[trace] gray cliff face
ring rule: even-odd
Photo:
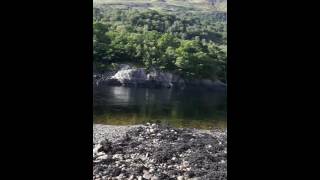
[[[125,86],[159,88],[169,88],[174,87],[183,88],[187,86],[193,86],[206,87],[210,89],[225,89],[226,85],[220,81],[213,81],[208,79],[194,80],[186,80],[175,74],[168,72],[162,72],[158,70],[153,69],[148,72],[143,68],[137,68],[137,67],[125,64],[121,64],[123,65],[119,65],[119,69],[113,72],[107,72],[103,74],[94,74],[95,81],[94,81],[96,85],[103,84],[117,86]]]

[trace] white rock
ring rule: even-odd
[[[132,81],[134,81],[147,80],[147,76],[144,69],[142,68],[134,68],[130,69],[123,69],[119,71],[113,76],[112,75],[111,79],[116,79],[123,83],[124,82],[127,80]]]
[[[106,155],[102,155],[102,156],[97,157],[97,160],[104,160],[108,158],[110,156]]]
[[[124,178],[124,174],[121,173],[117,178],[119,179],[123,179]]]
[[[149,173],[153,173],[155,171],[152,167],[149,171]]]
[[[97,144],[93,149],[93,154],[97,154],[99,149],[103,146],[101,144]]]
[[[117,154],[113,155],[112,159],[122,159],[123,158],[121,154]]]
[[[184,177],[183,176],[179,176],[178,175],[177,180],[184,180]]]
[[[189,162],[185,161],[183,161],[183,166],[185,167],[189,166]]]
[[[147,173],[144,173],[143,178],[148,179],[148,180],[151,179],[151,173],[150,175],[147,171]]]
[[[152,180],[158,180],[160,179],[156,176],[152,176],[151,179]]]
[[[99,152],[95,155],[100,156],[102,156],[106,154],[103,152]]]

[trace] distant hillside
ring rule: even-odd
[[[227,12],[227,0],[199,0],[201,1],[205,1],[210,4],[210,5],[214,7],[218,10],[220,11],[224,11]]]
[[[151,9],[167,11],[174,11],[181,10],[186,11],[184,10],[191,11],[201,11],[222,12],[227,12],[227,0],[93,0],[94,4],[94,6],[105,5],[111,6],[117,8],[137,8],[137,9],[141,8],[146,9],[146,8]]]

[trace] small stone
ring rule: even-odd
[[[184,180],[184,177],[183,176],[179,176],[178,175],[177,180]]]
[[[99,152],[95,155],[100,156],[102,156],[106,154],[103,152]]]
[[[185,167],[189,166],[189,162],[185,161],[183,161],[183,166]]]
[[[152,167],[149,171],[149,173],[153,173],[155,171]]]
[[[152,175],[151,180],[159,180],[159,177],[155,176],[153,176]]]
[[[105,155],[97,157],[97,160],[103,160],[108,159],[109,156],[108,155]]]
[[[120,175],[121,171],[121,169],[120,168],[117,168],[113,169],[113,171],[112,176],[116,176]]]
[[[144,173],[143,178],[148,179],[148,180],[151,179],[151,174],[147,173]]]
[[[121,174],[116,178],[120,180],[121,178],[121,180],[125,178],[124,174],[121,173]]]
[[[101,144],[97,144],[94,148],[93,150],[93,154],[94,154],[98,153],[98,149],[99,151],[101,147],[102,149],[102,145]]]
[[[118,159],[122,160],[123,158],[124,157],[120,154],[117,154],[113,155],[112,159]]]

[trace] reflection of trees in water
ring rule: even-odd
[[[194,120],[217,119],[223,119],[226,115],[226,96],[220,93],[214,93],[206,91],[200,91],[196,90],[192,91],[182,91],[171,89],[157,89],[137,88],[115,87],[106,87],[104,88],[99,88],[94,95],[94,113],[101,114],[105,113],[111,116],[114,115],[137,119],[140,121],[156,121],[167,124],[187,124]]]

